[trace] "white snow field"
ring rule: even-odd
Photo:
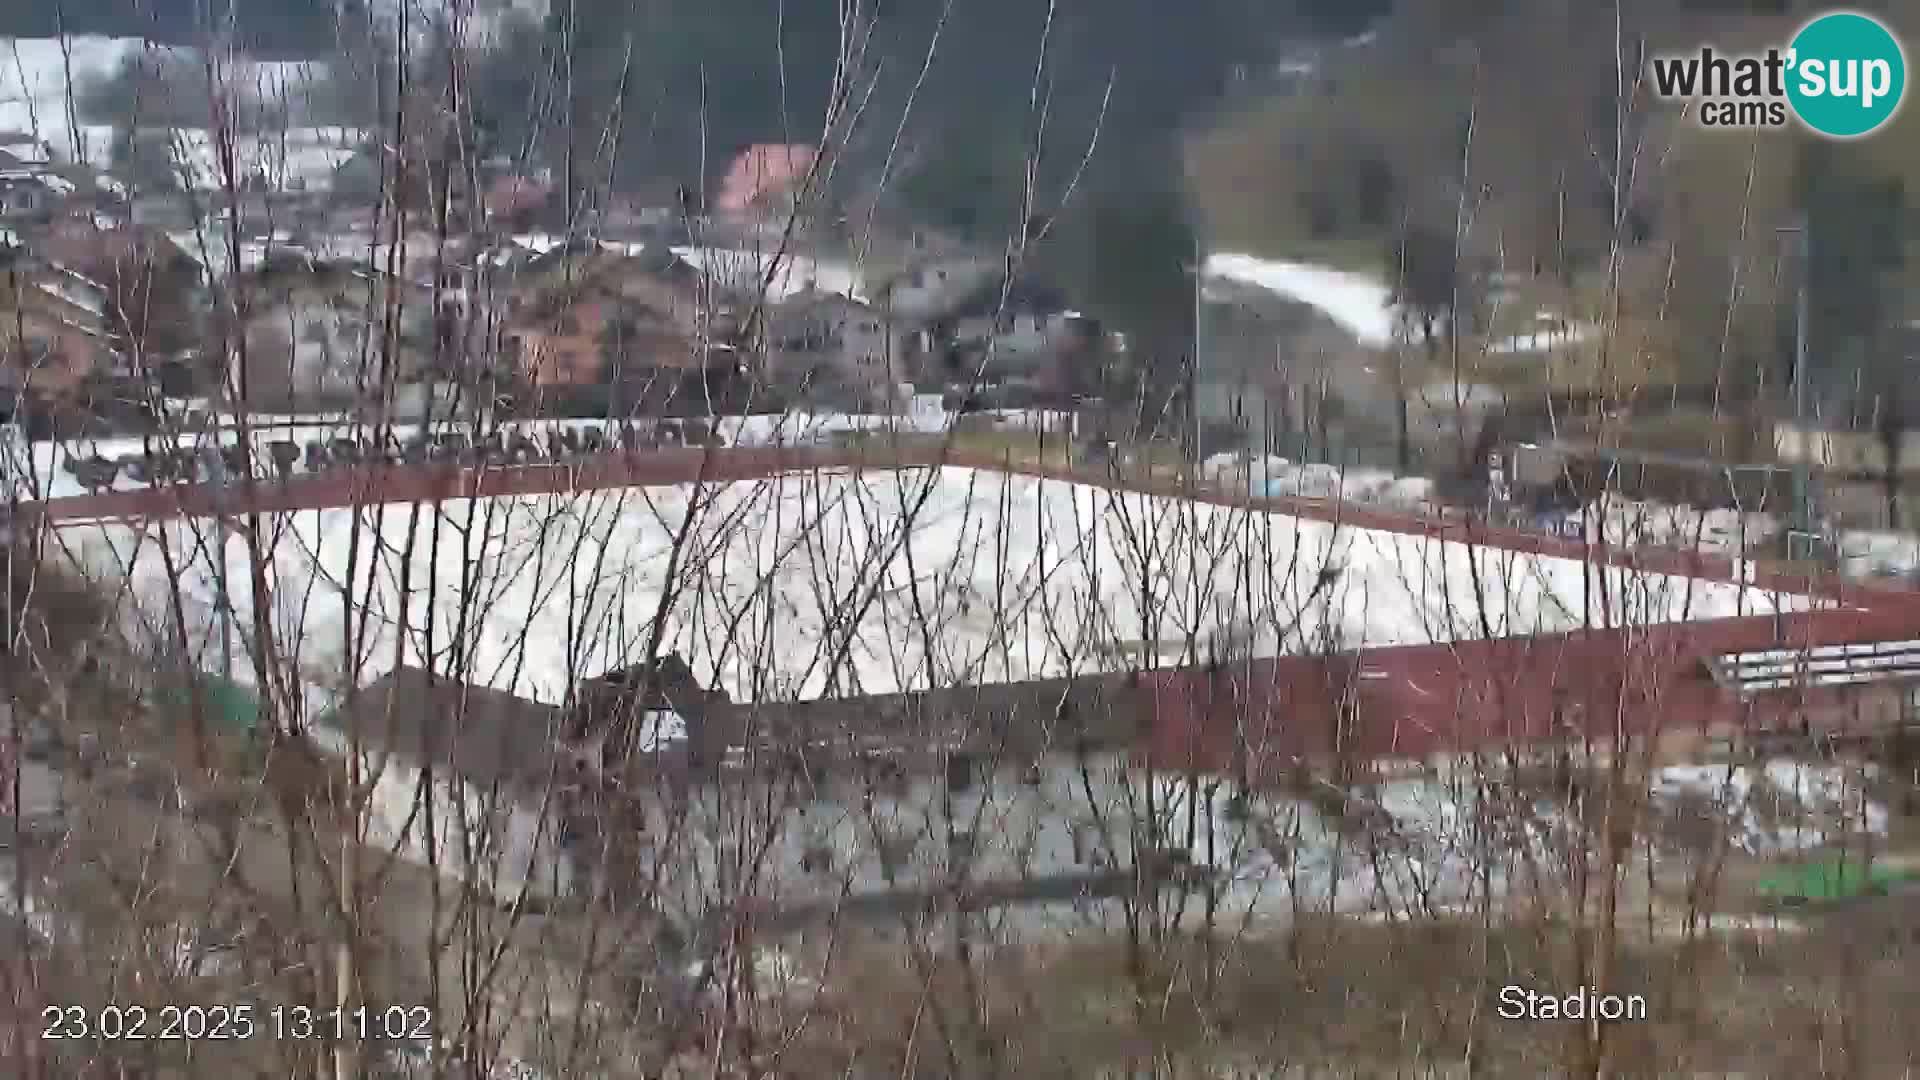
[[[62,159],[108,167],[114,133],[112,126],[74,124],[68,112],[69,90],[78,97],[89,84],[116,73],[128,59],[138,56],[156,65],[180,65],[189,70],[199,68],[199,50],[157,44],[141,38],[76,35],[64,39],[0,37],[0,131],[24,133],[48,144]],[[326,66],[308,61],[262,61],[232,56],[223,58],[221,66],[222,85],[240,102],[299,102],[310,86],[326,79]],[[205,132],[182,130],[189,145],[205,139]],[[286,161],[292,154],[275,156],[262,149],[265,161]]]
[[[1243,643],[1259,656],[1293,651],[1329,632],[1342,647],[1455,640],[1480,633],[1474,569],[1496,634],[1562,629],[1579,622],[1584,580],[1590,580],[1594,615],[1651,623],[1799,608],[1807,599],[1745,586],[1648,574],[1299,519],[989,472],[950,468],[889,473],[795,475],[709,487],[677,559],[671,553],[694,494],[692,487],[635,488],[582,495],[485,498],[416,509],[406,505],[280,515],[262,529],[272,554],[265,578],[277,595],[270,621],[283,655],[297,657],[317,704],[348,680],[362,684],[403,661],[447,663],[456,645],[471,657],[472,677],[549,703],[561,700],[570,682],[641,658],[663,594],[672,591],[664,640],[738,700],[882,691],[967,680],[993,682],[1121,667],[1155,650],[1173,664],[1188,636]],[[207,521],[63,526],[59,538],[85,572],[129,581],[127,618],[156,644],[171,639],[162,543],[172,548],[202,665],[214,665],[215,531]],[[231,536],[224,551],[238,636],[251,634],[253,600],[246,544]],[[363,641],[349,662],[343,619],[351,595]],[[1155,627],[1142,629],[1142,606],[1160,609]]]
[[[1204,264],[1207,275],[1255,286],[1320,310],[1364,345],[1384,348],[1395,343],[1399,321],[1387,284],[1365,275],[1303,263],[1266,259],[1234,252],[1210,255]]]
[[[259,176],[272,191],[329,189],[336,171],[361,151],[368,135],[360,129],[337,126],[288,126],[257,133],[237,133],[232,140],[235,159],[236,182],[246,182],[250,176]],[[227,180],[214,131],[202,128],[178,128],[165,132],[172,168],[198,191],[224,190]],[[173,238],[197,257],[202,238],[190,232]],[[207,230],[217,237],[221,230]],[[350,251],[364,257],[365,251]]]
[[[1403,313],[1392,301],[1392,292],[1386,283],[1370,275],[1299,262],[1269,259],[1240,253],[1221,253],[1208,256],[1205,265],[1208,276],[1257,287],[1320,311],[1366,346],[1383,349],[1406,339]],[[1590,322],[1568,320],[1550,311],[1538,310],[1527,329],[1492,340],[1484,347],[1489,354],[1508,355],[1550,352],[1582,344],[1599,336],[1599,328]]]
[[[84,126],[76,133],[67,110],[69,79],[76,95],[89,83],[117,71],[128,56],[137,54],[148,44],[139,38],[113,38],[98,36],[73,36],[63,41],[53,38],[0,38],[0,130],[28,135],[47,143],[67,160],[90,160],[98,164],[111,150],[112,128],[100,130]],[[88,144],[76,149],[76,141]]]
[[[1388,780],[1350,790],[1364,827],[1330,820],[1312,805],[1277,793],[1255,796],[1239,816],[1228,812],[1229,790],[1199,795],[1201,840],[1191,847],[1196,862],[1212,865],[1227,881],[1214,916],[1220,926],[1283,926],[1296,914],[1337,914],[1392,920],[1470,913],[1487,895],[1525,899],[1557,894],[1566,882],[1542,867],[1560,866],[1583,834],[1562,803],[1549,797],[1490,810],[1479,806],[1482,776],[1464,764],[1423,775]],[[1866,793],[1873,773],[1856,765],[1776,759],[1753,765],[1674,765],[1655,770],[1650,789],[1657,820],[1689,823],[1679,834],[1657,831],[1650,871],[1687,880],[1719,838],[1753,858],[1785,858],[1887,832],[1887,807]],[[1124,926],[1117,902],[1012,908],[993,915],[1011,938]],[[1024,822],[995,830],[1023,852],[1060,849],[1071,826],[1065,816],[1040,815],[1033,823],[1038,842],[1028,842]],[[1183,777],[1155,776],[1156,802],[1170,821],[1183,821],[1192,790]],[[1510,829],[1489,848],[1477,825],[1490,814]],[[1183,921],[1197,928],[1206,916],[1203,904],[1182,910]],[[1076,787],[1054,804],[1071,808],[1081,801]],[[1630,856],[1641,869],[1647,850]],[[1118,802],[1101,808],[1117,814]]]
[[[1568,322],[1549,311],[1543,310],[1536,313],[1531,328],[1488,342],[1487,351],[1494,354],[1542,353],[1582,344],[1599,336],[1600,328],[1589,322]]]
[[[1854,831],[1885,836],[1888,820],[1885,806],[1862,797],[1860,777],[1849,775],[1848,770],[1778,758],[1758,769],[1720,765],[1669,765],[1657,771],[1652,789],[1657,800],[1670,806],[1686,800],[1704,800],[1714,820],[1730,822],[1728,841],[1738,851],[1761,857],[1812,849],[1841,840]]]
[[[1291,869],[1277,865],[1259,838],[1215,808],[1215,851],[1227,852],[1238,899],[1227,906],[1251,910],[1303,898],[1309,911],[1419,911],[1421,904],[1451,905],[1470,900],[1488,856],[1473,824],[1489,812],[1478,808],[1477,777],[1469,766],[1431,775],[1384,781],[1364,792],[1373,809],[1384,812],[1372,838],[1346,836],[1312,807],[1280,797],[1257,804],[1252,819],[1272,823],[1273,838],[1289,838],[1301,858]],[[1760,765],[1673,765],[1656,769],[1650,786],[1657,814],[1684,814],[1687,798],[1711,800],[1710,818],[1738,851],[1764,858],[1791,855],[1862,835],[1885,836],[1888,822],[1886,807],[1865,795],[1866,774],[1857,765],[1810,763],[1775,758]],[[1539,798],[1512,820],[1516,844],[1500,862],[1519,872],[1531,855],[1537,860],[1575,844],[1578,826],[1555,800]],[[1381,857],[1379,839],[1391,833],[1406,845]],[[1686,847],[1665,837],[1660,844],[1662,856],[1682,856]],[[1520,889],[1539,887],[1540,881],[1495,883]],[[1176,783],[1165,785],[1176,805],[1184,794]]]
[[[860,299],[857,274],[852,268],[834,260],[780,251],[776,245],[760,251],[730,248],[676,246],[671,249],[674,255],[738,288],[758,289],[764,284],[768,300],[781,301],[811,289]]]
[[[1852,577],[1912,575],[1920,568],[1920,539],[1910,534],[1865,530],[1851,530],[1841,534],[1840,543],[1843,570]]]

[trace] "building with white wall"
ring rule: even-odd
[[[572,769],[560,710],[414,668],[401,668],[350,695],[343,705],[313,727],[321,744],[340,753],[357,755],[366,786],[365,844],[415,863],[430,866],[497,903],[546,902],[576,894],[586,878],[565,841],[567,794]]]
[[[814,379],[834,379],[853,387],[872,388],[898,383],[907,376],[908,334],[894,326],[883,313],[869,305],[837,293],[809,289],[779,302],[768,311],[767,360],[769,377],[783,384],[796,386]]]
[[[900,326],[929,322],[944,317],[993,280],[1003,269],[994,259],[957,252],[913,258],[900,266],[863,275],[859,292]]]

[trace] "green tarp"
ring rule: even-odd
[[[1859,855],[1844,857],[1833,857],[1786,869],[1763,880],[1757,887],[1762,894],[1781,900],[1811,902],[1881,894],[1897,883],[1914,879],[1916,872],[1877,865],[1864,869]]]
[[[226,730],[251,734],[258,726],[261,713],[260,702],[251,689],[216,675],[203,673],[197,677],[197,703],[213,721]],[[191,709],[196,703],[195,689],[182,687],[169,692],[170,704]]]

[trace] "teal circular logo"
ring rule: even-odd
[[[1848,139],[1867,135],[1884,125],[1897,112],[1905,91],[1906,62],[1902,45],[1885,25],[1869,16],[1853,12],[1833,12],[1814,19],[1802,27],[1791,43],[1788,58],[1787,96],[1799,119],[1814,132],[1834,138]]]

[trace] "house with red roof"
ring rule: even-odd
[[[554,192],[553,185],[536,177],[508,175],[497,177],[488,187],[482,199],[489,219],[497,223],[514,227],[525,227],[551,202]]]
[[[802,144],[756,144],[746,148],[735,158],[720,184],[714,206],[719,214],[736,217],[768,216],[790,212],[813,176],[819,159],[816,148]]]

